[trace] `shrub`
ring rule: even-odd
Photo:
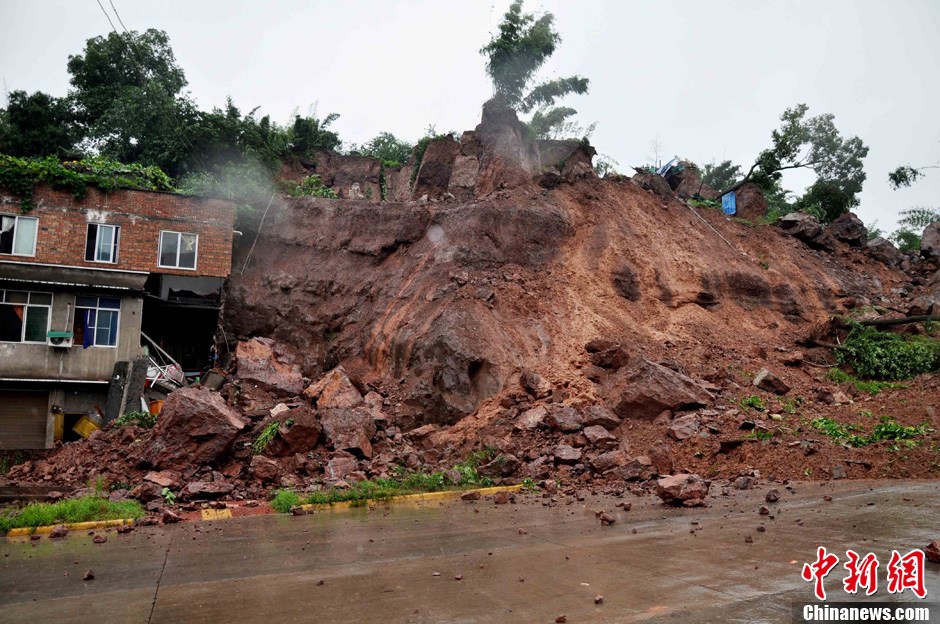
[[[880,331],[858,325],[852,328],[844,344],[836,350],[837,362],[852,366],[859,376],[878,380],[887,381],[910,379],[918,375],[940,369],[940,341],[933,338],[921,336],[904,336]]]
[[[126,413],[122,415],[113,422],[116,427],[121,427],[133,425],[145,428],[152,428],[157,423],[157,415],[141,411],[135,411]]]
[[[271,502],[271,506],[279,513],[289,513],[292,508],[301,504],[300,498],[296,491],[289,489],[281,489],[276,491],[275,495]]]
[[[280,189],[286,194],[292,197],[319,197],[336,199],[340,196],[331,188],[324,186],[319,176],[314,174],[306,177],[300,183],[292,180],[280,180],[279,185]]]

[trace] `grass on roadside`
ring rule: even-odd
[[[487,449],[472,454],[464,461],[455,465],[451,470],[434,472],[397,470],[391,478],[377,478],[358,482],[345,489],[333,488],[302,494],[290,489],[278,490],[271,502],[272,507],[280,513],[288,513],[291,508],[303,504],[332,504],[342,502],[351,502],[354,506],[364,505],[371,500],[386,500],[399,495],[487,487],[493,485],[492,479],[478,474],[477,468],[494,457],[494,451]]]
[[[860,435],[852,432],[865,431],[861,425],[853,424],[843,425],[828,417],[815,418],[811,424],[815,429],[839,442],[856,448],[870,445],[885,440],[892,440],[903,441],[906,446],[913,447],[920,443],[918,439],[934,431],[927,422],[917,426],[905,426],[898,423],[890,416],[882,416],[869,435]]]
[[[0,534],[4,534],[15,528],[28,527],[32,528],[43,526],[101,520],[132,518],[136,519],[144,515],[144,510],[138,502],[130,500],[114,501],[94,496],[86,496],[81,498],[61,500],[53,503],[31,503],[22,508],[11,508],[0,512]]]

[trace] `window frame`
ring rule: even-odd
[[[86,229],[86,243],[84,261],[103,264],[119,264],[120,225],[94,222],[88,222]],[[113,232],[112,242],[110,246],[112,260],[98,260],[99,242],[102,228],[110,228]],[[93,250],[93,259],[88,260],[88,245],[92,226],[95,226],[95,236]]]
[[[94,338],[92,344],[87,348],[108,348],[117,349],[120,343],[121,300],[119,297],[103,297],[96,295],[76,295],[73,304],[74,315],[73,322],[73,326],[79,320],[79,310],[95,310],[95,315]],[[96,344],[98,333],[98,316],[102,311],[115,313],[117,316],[115,324],[115,342],[113,345],[105,344]],[[114,299],[119,303],[117,308],[101,306],[101,299]],[[95,306],[83,305],[79,305],[79,299],[85,297],[96,299]]]
[[[19,341],[14,341],[0,340],[0,344],[29,344],[34,345],[47,343],[48,333],[51,329],[52,312],[54,301],[54,293],[41,291],[24,291],[12,289],[0,289],[0,305],[20,305],[24,307],[24,316],[22,320],[21,337]],[[42,341],[26,340],[26,332],[28,323],[27,319],[30,307],[39,307],[46,308],[46,326]],[[6,292],[23,292],[27,293],[27,303],[6,302]],[[30,303],[33,294],[49,296],[49,304],[44,304]]]
[[[159,234],[158,245],[157,266],[161,268],[166,268],[191,271],[196,271],[198,266],[199,240],[199,234],[191,232],[183,232],[168,230],[161,230]],[[162,263],[163,249],[163,240],[164,234],[175,234],[177,242],[176,261],[176,265],[167,265]],[[180,266],[180,258],[182,250],[182,236],[195,236],[194,263],[193,267]]]
[[[10,253],[0,252],[0,255],[5,256],[35,257],[36,253],[39,230],[38,221],[40,220],[36,217],[31,217],[23,215],[0,214],[0,218],[4,217],[13,218],[14,220],[12,245]],[[17,240],[16,241],[18,226],[20,220],[30,220],[36,223],[32,242],[31,253],[26,254],[15,252]]]

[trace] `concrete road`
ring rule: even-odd
[[[715,497],[709,508],[690,510],[665,508],[655,499],[627,495],[622,499],[589,496],[583,503],[562,497],[552,506],[538,494],[515,505],[495,506],[486,500],[300,517],[268,516],[137,529],[126,536],[107,531],[108,542],[96,546],[85,532],[59,540],[0,542],[0,622],[138,623],[429,622],[553,622],[563,614],[569,622],[790,622],[791,602],[812,600],[812,586],[800,578],[801,565],[812,560],[820,544],[840,556],[840,567],[826,579],[830,599],[847,600],[841,588],[846,548],[877,554],[881,562],[879,599],[886,600],[884,567],[893,548],[905,553],[940,537],[940,482],[899,483],[796,484],[794,493],[780,486],[781,498],[768,517],[757,514],[767,488]],[[926,565],[927,600],[940,602],[940,565]],[[615,513],[617,524],[602,527],[593,512],[603,509]],[[614,507],[623,500],[633,504],[629,512]],[[86,569],[94,570],[95,580],[82,581]]]

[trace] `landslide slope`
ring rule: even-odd
[[[341,363],[360,385],[380,388],[393,399],[390,415],[405,429],[428,422],[455,426],[450,431],[466,438],[501,415],[520,397],[520,377],[526,372],[538,373],[555,388],[554,401],[576,406],[610,403],[603,381],[609,372],[592,366],[584,344],[601,339],[619,343],[630,357],[666,362],[719,391],[748,382],[739,375],[765,367],[781,372],[784,353],[813,326],[863,299],[878,299],[909,280],[902,274],[839,242],[833,253],[815,251],[774,227],[743,224],[710,209],[692,208],[679,199],[663,199],[631,181],[587,178],[549,190],[531,185],[498,191],[478,200],[373,204],[352,200],[286,199],[271,207],[244,272],[240,272],[252,240],[241,243],[226,301],[226,327],[238,338],[266,336],[285,346],[311,380]],[[811,372],[788,370],[791,384],[812,381]]]

